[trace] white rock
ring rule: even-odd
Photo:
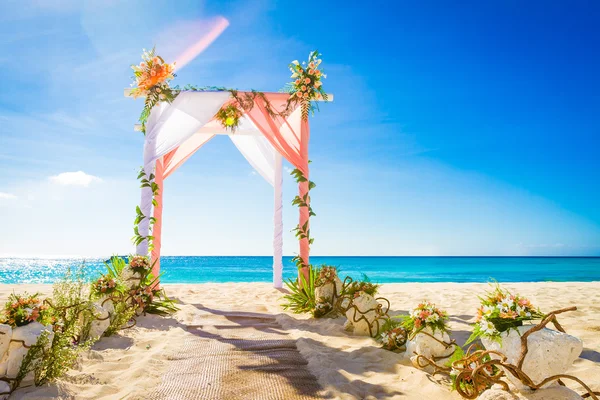
[[[29,349],[23,346],[23,342],[30,347],[37,343],[36,342],[44,330],[49,332],[48,339],[48,348],[50,345],[54,336],[51,325],[45,326],[37,322],[33,322],[24,326],[14,328],[13,333],[12,340],[9,347],[7,355],[5,375],[9,378],[14,379],[18,375],[23,359],[29,350]],[[3,363],[0,372],[3,372]]]
[[[349,308],[346,314],[349,323],[353,325],[353,332],[357,335],[370,336],[369,323],[372,327],[372,333],[374,336],[378,334],[378,326],[381,327],[385,319],[374,311],[378,307],[379,303],[374,298],[374,297],[364,292],[363,294],[355,298],[352,303],[361,312],[357,312],[353,307]],[[366,319],[362,319],[363,314]]]
[[[515,394],[505,391],[501,389],[496,389],[492,388],[487,390],[480,394],[477,400],[518,400],[519,398]]]
[[[108,297],[110,296],[104,296],[100,298],[95,302],[95,303],[106,310],[113,315],[114,311],[114,305],[113,301]]]
[[[9,347],[11,339],[12,339],[12,327],[9,325],[4,324],[0,324],[0,361],[4,356]],[[1,394],[2,390],[0,390]]]
[[[532,334],[528,338],[528,352],[525,358],[522,369],[536,384],[551,376],[565,373],[579,356],[583,349],[583,343],[579,338],[550,329],[545,328]],[[502,344],[483,337],[481,342],[487,350],[499,351],[507,356],[507,362],[516,366],[521,353],[521,336],[535,325],[526,325],[502,333]],[[520,391],[529,389],[507,371],[505,371],[508,378]],[[556,383],[550,383],[543,387],[547,387]],[[492,355],[493,359],[500,357]]]
[[[334,283],[330,282],[320,286],[315,287],[315,297],[317,301],[325,300],[323,301],[331,304],[333,299],[334,293]],[[339,277],[335,276],[334,280],[335,286],[336,297],[339,297],[341,295],[342,287],[342,283]]]
[[[89,335],[90,338],[100,338],[109,326],[110,322],[109,314],[108,310],[96,303],[92,303],[92,311],[94,314],[94,318],[91,323]]]
[[[29,350],[23,346],[21,342],[12,342],[9,347],[7,364],[6,371],[6,376],[12,379],[16,378],[20,369],[23,359]]]
[[[26,346],[30,346],[34,345],[37,341],[43,330],[47,330],[52,333],[52,327],[50,326],[47,327],[38,322],[32,322],[26,325],[14,328],[12,338],[13,341],[23,340]]]
[[[453,354],[456,346],[451,346],[447,347],[438,341],[439,340],[447,343],[451,342],[449,335],[445,332],[437,330],[434,333],[431,328],[427,327],[422,331],[415,335],[415,337],[408,341],[406,347],[406,353],[410,358],[418,354],[427,358],[438,357],[448,357]],[[430,335],[428,335],[421,332],[427,332]],[[428,336],[431,335],[437,339]]]
[[[4,400],[8,399],[10,395],[11,389],[10,385],[6,382],[4,381],[0,381],[0,400]]]
[[[581,400],[582,398],[578,393],[566,387],[560,386],[552,386],[552,387],[540,389],[538,390],[526,393],[522,393],[524,399],[531,400]]]
[[[141,281],[141,276],[140,274],[133,271],[129,265],[126,265],[122,271],[121,273],[121,277],[126,286],[130,289],[139,286]]]

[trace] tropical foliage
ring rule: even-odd
[[[297,279],[286,279],[285,284],[291,293],[284,296],[285,303],[282,305],[285,310],[289,310],[295,313],[313,312],[316,306],[315,291],[315,282],[317,281],[319,272],[317,268],[309,266],[308,271],[308,279],[305,278],[303,274],[299,274],[300,283]]]

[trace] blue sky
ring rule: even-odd
[[[215,18],[224,17],[231,23],[221,36],[192,62],[180,70],[175,82],[277,91],[290,79],[286,64],[318,48],[323,54],[327,91],[336,95],[311,121],[311,174],[318,186],[311,194],[317,217],[312,220],[315,255],[600,255],[600,131],[600,54],[600,5],[596,2],[372,2],[350,7],[347,2],[322,2],[304,12],[303,3],[256,1],[144,1],[7,0],[0,4],[0,190],[0,255],[102,255],[131,252],[132,221],[139,194],[135,177],[142,158],[142,135],[132,130],[143,104],[121,96],[130,81],[130,64],[138,62],[141,49],[157,44],[157,51],[169,60],[200,37]],[[215,138],[166,181],[163,255],[267,255],[271,253],[272,188],[258,177],[226,137]],[[288,204],[297,190],[289,176],[284,182],[285,255],[298,251],[291,230],[296,224],[297,210]]]

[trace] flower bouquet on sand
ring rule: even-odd
[[[448,357],[455,351],[455,344],[450,340],[447,327],[448,317],[447,313],[439,308],[434,304],[425,300],[417,306],[408,316],[403,316],[402,325],[408,333],[407,353],[413,363],[420,368],[423,366],[419,365],[419,355],[428,359],[436,359]]]
[[[404,350],[404,347],[407,341],[407,333],[406,329],[402,327],[402,322],[395,319],[389,318],[384,324],[381,330],[382,332],[379,338],[379,342],[381,343],[383,348],[392,351],[399,351]]]

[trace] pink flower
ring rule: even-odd
[[[309,72],[310,75],[312,75],[316,72],[312,69],[310,69]]]
[[[307,88],[304,84],[301,88],[302,91],[306,91]]]
[[[298,85],[301,83],[300,79],[296,79],[295,84]]]
[[[304,83],[307,84],[309,84],[311,82],[310,77],[309,79],[308,77],[304,79]]]

